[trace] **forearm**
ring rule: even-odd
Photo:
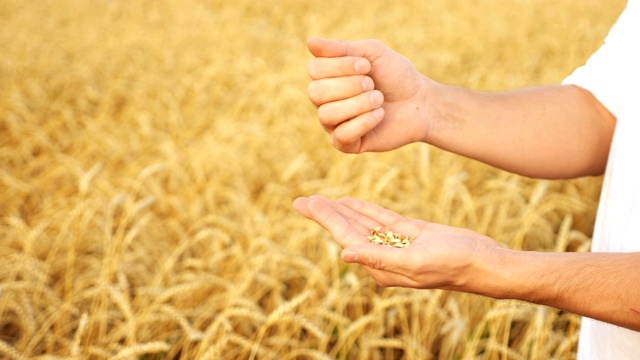
[[[517,251],[500,249],[485,258],[486,262],[479,265],[478,276],[470,278],[468,284],[470,292],[476,293],[495,298],[508,299],[516,299],[566,310],[576,314],[614,324],[640,332],[640,253],[550,253]]]
[[[440,148],[463,155],[518,174],[541,178],[565,178],[602,174],[605,168],[616,119],[587,91],[575,86],[555,85],[516,91],[499,93],[487,93],[449,86],[436,86],[426,92],[430,125],[425,141]]]

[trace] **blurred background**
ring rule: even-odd
[[[520,359],[575,358],[580,317],[551,308],[449,292],[377,287],[361,269],[341,263],[338,248],[324,231],[293,211],[291,202],[299,195],[354,196],[381,204],[404,215],[480,231],[513,248],[543,251],[588,251],[601,178],[549,181],[521,177],[418,143],[393,152],[353,156],[334,151],[316,119],[315,109],[306,97],[308,53],[305,40],[311,36],[345,39],[377,38],[410,59],[420,71],[438,81],[491,92],[559,82],[596,51],[626,3],[622,1],[458,1],[434,0],[383,1],[113,0],[0,0],[0,357],[52,359],[82,358],[143,359]]]

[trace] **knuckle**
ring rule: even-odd
[[[351,142],[343,138],[339,137],[338,132],[334,131],[331,138],[333,146],[340,151],[346,153],[355,153],[357,149],[354,149],[354,144]]]
[[[330,135],[332,135],[333,131],[334,131],[334,127],[322,125],[321,123],[321,128],[327,133]]]
[[[381,260],[379,256],[377,256],[373,255],[369,257],[367,262],[367,266],[373,269],[381,271],[384,271],[385,265],[384,267],[384,262]]]
[[[319,75],[318,64],[317,59],[312,59],[308,64],[308,75],[313,79],[318,79]]]
[[[385,46],[383,42],[381,40],[377,39],[367,39],[369,40],[365,40],[372,46],[379,47],[383,47]]]
[[[332,112],[330,108],[331,107],[325,105],[318,106],[318,117],[320,121],[323,125],[326,125],[330,123],[330,119],[332,118]]]
[[[318,87],[316,83],[314,81],[310,82],[307,88],[307,95],[310,100],[315,104],[318,105],[319,95]]]
[[[343,132],[341,131],[334,131],[333,135],[334,141],[336,144],[342,147],[346,147],[352,143],[352,139]]]

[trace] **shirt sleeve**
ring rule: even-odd
[[[561,83],[566,84],[574,84],[589,90],[611,113],[617,116],[627,107],[631,106],[638,107],[640,103],[640,92],[639,88],[640,82],[640,0],[629,0],[623,12],[608,34],[603,45],[587,60],[586,64],[578,68]]]

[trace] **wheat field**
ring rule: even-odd
[[[551,308],[451,292],[377,287],[362,269],[341,262],[338,247],[320,227],[296,214],[290,203],[301,195],[353,196],[381,204],[404,215],[480,231],[515,249],[549,251],[588,251],[601,182],[599,177],[554,182],[521,177],[418,143],[390,153],[345,155],[332,148],[306,95],[308,52],[304,43],[309,36],[349,39],[377,38],[411,59],[419,70],[441,82],[492,91],[559,82],[596,50],[624,6],[623,0],[608,1],[387,1],[111,0],[0,0],[0,358],[14,359],[575,359],[580,317]]]

